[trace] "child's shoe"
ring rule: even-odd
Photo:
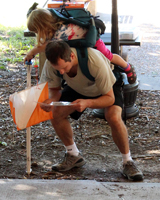
[[[127,77],[129,84],[134,84],[136,81],[137,77],[134,66],[130,64],[129,63],[130,69],[129,70],[125,70],[125,72],[127,75]]]

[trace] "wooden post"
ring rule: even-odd
[[[26,172],[28,173],[28,176],[31,172],[31,129],[29,126],[26,130],[26,143],[27,159],[27,168]],[[33,64],[29,63],[27,65],[27,88],[30,88],[31,86],[31,65]]]

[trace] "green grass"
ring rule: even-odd
[[[35,38],[33,38],[27,37],[29,38],[24,37],[24,30],[26,30],[26,27],[6,27],[0,24],[0,67],[1,65],[0,69],[1,69],[9,63],[15,64],[18,63],[22,63],[24,59],[25,54],[31,49],[35,46],[36,43]]]

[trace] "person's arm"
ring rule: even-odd
[[[24,63],[27,61],[29,61],[34,58],[35,55],[39,53],[44,52],[46,47],[47,43],[44,44],[40,46],[35,47],[28,52],[24,59]]]
[[[51,99],[53,101],[59,101],[59,100],[61,96],[61,87],[56,87],[58,88],[49,88],[49,99]]]
[[[113,94],[113,89],[111,89],[108,93],[99,97],[95,99],[78,99],[72,103],[76,103],[74,107],[77,111],[81,112],[87,108],[97,109],[102,108],[108,107],[113,105],[115,101],[114,92]]]
[[[46,100],[42,103],[49,104],[52,102],[59,101],[59,100],[61,96],[61,87],[56,87],[58,88],[49,88],[49,99]],[[40,105],[40,106],[43,110],[47,112],[51,111],[52,107],[50,106]]]
[[[113,54],[113,59],[112,57],[111,63],[112,63],[119,66],[123,68],[127,67],[127,63],[122,57],[117,54]]]

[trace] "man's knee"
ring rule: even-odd
[[[109,124],[116,124],[121,121],[120,117],[116,114],[114,114],[110,116],[106,115],[105,116],[106,121],[107,120]]]
[[[53,123],[57,124],[62,123],[60,122],[64,119],[67,119],[70,114],[75,110],[70,108],[67,108],[67,105],[66,107],[62,107],[56,106],[58,107],[54,107],[52,111],[53,118],[52,121],[52,125]]]
[[[121,122],[122,120],[121,113],[122,115],[122,109],[118,106],[112,106],[112,107],[105,109],[105,118],[108,122],[110,124],[116,124]]]
[[[52,122],[57,123],[58,123],[63,119],[67,117],[65,116],[64,113],[60,107],[55,107],[52,111],[52,113],[53,117]]]

